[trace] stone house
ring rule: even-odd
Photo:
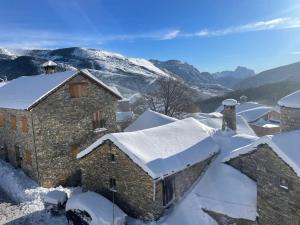
[[[86,70],[80,70],[55,73],[55,63],[45,63],[46,74],[34,76],[24,76],[11,81],[0,89],[0,156],[8,161],[16,167],[21,168],[31,177],[40,183],[43,187],[50,187],[60,185],[74,185],[80,183],[80,171],[76,157],[79,149],[88,145],[106,133],[116,130],[116,121],[115,114],[118,101],[121,97],[110,88],[91,74]]]
[[[115,133],[106,135],[78,154],[77,157],[80,161],[80,165],[82,172],[82,185],[84,189],[97,192],[110,199],[114,199],[117,205],[130,216],[147,220],[154,220],[159,218],[167,208],[182,197],[193,185],[199,178],[214,157],[219,151],[219,147],[210,136],[212,129],[200,123],[194,119],[188,118],[165,125],[149,129],[131,132]]]
[[[263,137],[252,144],[232,152],[230,156],[225,159],[226,163],[236,168],[254,180],[257,184],[257,204],[259,217],[258,218],[258,224],[269,225],[278,225],[282,224],[291,225],[300,225],[300,156],[299,152],[300,136],[300,118],[299,114],[300,102],[299,103],[300,92],[299,91],[285,97],[278,102],[281,108],[282,128],[282,133]]]
[[[250,102],[240,101],[236,106],[236,114],[243,117],[248,123],[254,131],[255,132],[257,136],[261,136],[274,134],[280,132],[280,112],[274,107],[272,107],[261,104],[254,102]],[[225,113],[225,108],[223,104],[215,110],[217,112]]]

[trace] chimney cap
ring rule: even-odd
[[[223,101],[222,104],[222,105],[227,106],[236,106],[238,104],[237,100],[233,99],[227,99]]]
[[[55,67],[58,65],[56,63],[50,60],[42,64],[42,67]]]

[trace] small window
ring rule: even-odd
[[[110,157],[110,161],[115,162],[115,154],[112,154],[111,152]]]
[[[106,120],[103,117],[101,111],[98,111],[94,113],[93,116],[93,128],[95,129],[100,128],[104,128],[106,124]]]
[[[290,185],[288,179],[281,177],[280,177],[279,181],[280,179],[280,184],[279,184],[282,189],[288,190],[290,187]]]
[[[109,181],[110,189],[116,189],[116,179],[112,178],[110,178],[110,183]]]
[[[32,155],[31,151],[27,150],[25,150],[24,153],[24,163],[31,166],[32,164]]]
[[[22,132],[27,133],[28,133],[28,121],[26,116],[22,116],[20,121],[21,123],[21,128]]]
[[[16,129],[17,128],[16,123],[16,116],[15,115],[11,115],[10,117],[11,121],[11,127],[12,129]]]
[[[5,125],[5,120],[4,113],[0,113],[0,127],[4,127]]]
[[[69,85],[69,89],[70,95],[72,98],[76,98],[83,97],[87,96],[87,83],[81,82],[77,83],[72,83]]]
[[[80,149],[78,145],[72,145],[71,148],[70,153],[72,158],[76,158],[78,153],[80,152]]]

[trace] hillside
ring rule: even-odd
[[[268,70],[262,72],[254,76],[241,81],[241,82],[237,83],[234,88],[237,89],[244,89],[257,87],[262,85],[274,83],[284,81],[300,81],[300,62],[296,62],[298,63],[295,63],[283,66]]]
[[[290,81],[284,81],[271,84],[267,84],[259,87],[242,90],[231,92],[221,97],[216,97],[206,100],[199,102],[200,108],[203,112],[210,112],[215,110],[221,103],[224,99],[229,98],[233,98],[238,100],[242,95],[246,95],[249,101],[254,101],[268,105],[276,105],[278,100],[283,97],[295,91],[300,89],[300,82]]]
[[[120,54],[94,49],[90,49],[75,47],[70,48],[64,48],[52,50],[24,50],[20,49],[11,51],[13,50],[0,49],[0,77],[6,76],[10,80],[22,76],[28,76],[43,73],[43,71],[40,65],[47,60],[52,60],[58,63],[60,71],[77,68],[80,69],[87,68],[92,73],[108,84],[117,87],[126,98],[138,93],[142,94],[153,88],[158,78],[165,77],[183,78],[185,75],[179,71],[178,74],[169,71],[165,69],[161,69],[148,60],[139,58],[128,58]],[[192,85],[196,97],[203,98],[208,98],[213,96],[222,95],[228,92],[228,89],[220,85],[211,85],[207,86],[205,81],[203,86],[201,82]],[[188,78],[182,80],[189,82]]]

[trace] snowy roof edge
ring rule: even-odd
[[[111,141],[126,154],[138,165],[154,179],[161,177],[156,174],[146,165],[137,157],[126,148],[128,147],[125,146],[116,139],[113,135],[114,134],[107,134],[96,141],[87,148],[79,153],[77,154],[76,159],[80,159],[88,155],[107,140]],[[183,166],[185,167],[176,168],[178,169],[175,171],[173,171],[163,176],[166,177],[183,170],[187,167]],[[205,159],[217,154],[220,150],[218,145],[218,150],[208,155]],[[200,160],[189,165],[190,166],[195,165]]]
[[[300,176],[300,167],[290,159],[290,157],[285,154],[271,139],[272,135],[266,135],[268,136],[264,136],[252,144],[237,149],[232,152],[234,154],[231,154],[227,157],[222,160],[224,163],[230,161],[230,160],[238,157],[252,152],[256,150],[259,145],[267,144],[276,154],[280,158],[292,168],[299,178]],[[237,151],[241,151],[240,153]]]
[[[54,92],[56,90],[62,85],[73,78],[75,76],[80,72],[87,76],[91,79],[95,81],[97,83],[102,87],[109,91],[113,94],[120,99],[122,99],[122,96],[121,96],[108,86],[93,75],[86,69],[84,69],[80,70],[74,71],[74,74],[66,79],[64,80],[56,86],[47,92],[39,98],[34,101],[31,105],[26,108],[26,110],[30,110],[31,109],[36,105],[50,94]]]

